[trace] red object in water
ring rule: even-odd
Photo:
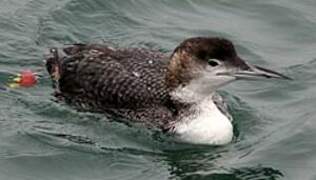
[[[26,70],[22,71],[20,75],[21,75],[20,77],[21,79],[19,83],[19,85],[25,87],[29,87],[34,86],[37,82],[37,78],[35,73],[34,73],[30,70]]]

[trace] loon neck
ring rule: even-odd
[[[172,98],[173,99],[183,103],[194,104],[200,104],[207,99],[209,99],[211,100],[215,92],[215,90],[211,89],[208,84],[195,83],[194,81],[189,84],[184,86],[179,86],[172,91],[171,92],[170,94]]]
[[[208,144],[219,145],[228,143],[232,140],[233,134],[233,127],[230,121],[218,108],[213,99],[214,93],[216,92],[200,86],[196,86],[192,83],[187,86],[181,87],[183,86],[178,87],[171,92],[171,97],[175,100],[182,103],[191,104],[187,109],[180,109],[181,112],[178,121],[174,124],[173,129],[174,133],[178,136],[180,140],[191,143],[202,144]]]
[[[172,99],[176,100],[183,103],[194,104],[198,104],[202,103],[205,99],[213,96],[213,93],[211,93],[207,95],[203,95],[190,90],[191,89],[185,88],[178,88],[171,92],[171,95]]]
[[[185,51],[176,51],[171,57],[169,63],[167,67],[166,82],[167,87],[170,89],[172,99],[179,101],[183,103],[196,104],[200,103],[203,100],[208,97],[212,97],[216,89],[220,87],[216,85],[216,80],[212,75],[210,76],[205,73],[201,73],[204,71],[200,64],[196,63]]]
[[[176,89],[177,87],[186,85],[192,81],[196,77],[198,73],[200,68],[202,68],[200,64],[196,63],[197,62],[191,58],[193,57],[184,51],[182,51],[178,50],[171,55],[167,68],[166,80],[166,84],[172,89]]]
[[[179,140],[191,143],[198,144],[205,144],[220,145],[229,143],[233,137],[233,127],[229,119],[221,112],[213,101],[212,96],[210,96],[200,101],[196,104],[190,107],[188,115],[184,116],[175,124],[173,129],[175,133]]]

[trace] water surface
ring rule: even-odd
[[[0,179],[13,180],[69,180],[160,179],[212,179],[216,180],[253,179],[316,180],[316,110],[316,0],[268,0],[264,1],[254,0],[128,0],[55,0],[0,0],[0,169]],[[193,36],[222,36],[230,39],[236,44],[239,55],[250,62],[275,69],[292,77],[294,81],[237,82],[222,89],[221,93],[228,102],[235,121],[236,139],[233,143],[220,147],[201,146],[175,143],[168,137],[135,127],[130,127],[107,119],[100,114],[80,113],[65,105],[54,102],[50,82],[43,68],[42,59],[44,50],[48,47],[79,42],[111,42],[114,46],[127,47],[144,47],[169,52],[184,39]],[[42,72],[43,76],[38,86],[28,89],[8,89],[4,88],[8,78],[22,69],[32,69]]]

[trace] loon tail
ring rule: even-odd
[[[78,62],[74,63],[64,62],[66,61],[77,60],[81,58],[72,57],[74,55],[81,51],[86,46],[83,44],[73,44],[73,45],[63,48],[50,48],[48,52],[44,54],[46,68],[53,82],[53,86],[57,91],[59,88],[59,81],[61,77],[65,72],[66,71],[73,71],[76,69]],[[66,67],[63,66],[67,65],[66,66]]]
[[[60,78],[61,74],[61,62],[63,57],[59,50],[56,48],[51,48],[50,47],[49,52],[45,53],[44,58],[45,58],[44,62],[45,61],[46,68],[53,82],[53,87],[54,89],[58,89],[58,82]]]

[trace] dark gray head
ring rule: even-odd
[[[226,39],[218,38],[197,37],[188,39],[183,42],[175,49],[170,58],[170,62],[168,69],[167,83],[174,89],[184,88],[191,89],[194,93],[210,94],[218,88],[228,83],[238,79],[251,79],[268,78],[291,79],[279,73],[247,63],[238,56],[232,42]]]

